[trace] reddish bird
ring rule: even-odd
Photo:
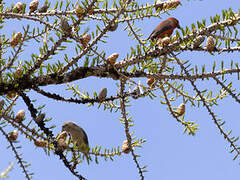
[[[176,18],[172,17],[171,17],[167,19],[160,23],[154,30],[148,38],[149,40],[150,38],[153,42],[153,40],[156,39],[162,38],[166,36],[170,37],[173,32],[175,28],[179,28],[180,29],[179,21]]]

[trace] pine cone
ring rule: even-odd
[[[19,123],[21,123],[23,120],[25,116],[25,111],[23,110],[19,110],[16,115],[15,121]]]
[[[18,13],[20,13],[22,11],[23,7],[23,3],[22,2],[18,2],[18,4],[17,2],[13,8],[13,12]]]
[[[211,52],[215,49],[214,40],[212,36],[209,36],[206,43],[206,47],[207,51]]]
[[[18,137],[18,132],[19,131],[16,130],[12,131],[9,135],[9,139],[11,142],[16,141],[16,140]]]
[[[126,153],[127,154],[130,152],[130,148],[127,140],[124,140],[122,144],[122,152]]]
[[[107,95],[107,88],[103,88],[100,92],[98,96],[98,99],[105,99]]]
[[[119,56],[119,54],[118,53],[114,53],[110,55],[107,59],[107,64],[114,65],[116,61],[116,60]]]
[[[20,42],[22,37],[22,33],[20,32],[19,32],[13,36],[10,42],[9,42],[12,47],[13,47],[17,46],[19,42]]]
[[[39,3],[39,1],[37,0],[33,0],[29,5],[30,13],[35,11],[36,10],[37,10]]]
[[[43,140],[34,140],[34,144],[38,147],[46,147],[47,146],[47,142]]]
[[[177,117],[182,116],[185,112],[185,104],[181,103],[183,104],[180,104],[178,108],[177,107],[176,115]]]

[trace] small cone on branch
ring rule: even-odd
[[[48,8],[48,5],[46,4],[44,5],[40,8],[38,10],[39,13],[43,13],[47,12]]]
[[[29,5],[30,13],[33,12],[38,9],[39,1],[37,0],[33,0],[32,3],[31,1]]]
[[[118,27],[118,23],[115,22],[111,24],[109,28],[109,31],[115,31]]]
[[[47,146],[47,142],[43,140],[34,140],[34,144],[38,147],[46,147]]]
[[[214,40],[212,36],[209,36],[206,43],[206,47],[207,51],[211,52],[215,49]]]
[[[67,20],[68,19],[63,17],[59,20],[61,20],[61,27],[64,32],[70,34],[71,32],[71,27],[68,22]]]
[[[160,10],[168,8],[168,9],[172,9],[177,7],[180,3],[180,0],[170,0],[163,3],[162,0],[158,0],[155,6],[156,11],[157,10],[161,9]]]
[[[9,43],[12,47],[14,47],[18,45],[21,40],[22,36],[22,34],[23,33],[19,32],[18,33],[14,35]]]
[[[90,9],[88,12],[89,15],[92,15],[94,13],[94,9]]]
[[[103,90],[102,88],[98,96],[98,99],[105,99],[107,95],[107,88],[103,88]]]
[[[113,65],[114,65],[116,61],[116,60],[119,56],[119,54],[118,53],[114,53],[112,54],[108,57],[106,62],[108,63],[106,64]]]
[[[171,1],[166,1],[163,6],[163,9],[167,8],[170,9],[176,8],[180,3],[180,1],[178,0],[169,0]]]
[[[150,88],[154,88],[155,86],[155,82],[156,84],[155,78],[151,77],[147,79],[147,83]]]
[[[89,34],[84,34],[86,35],[82,36],[81,44],[82,44],[84,48],[86,47],[91,39],[91,35]]]
[[[160,12],[163,8],[164,3],[162,1],[158,0],[156,4],[155,5],[155,10],[158,11],[159,10]]]
[[[18,2],[18,4],[17,2],[13,8],[13,12],[18,13],[20,13],[22,11],[23,7],[23,3],[22,2]]]
[[[66,131],[62,131],[64,132],[61,132],[59,136],[57,138],[58,142],[60,139],[64,139],[65,140],[67,136],[68,135]]]
[[[131,96],[135,99],[137,99],[141,92],[140,93],[140,89],[139,86],[136,86],[133,90],[133,96]]]
[[[25,111],[23,110],[19,110],[16,115],[16,119],[15,117],[16,120],[15,121],[19,123],[21,123],[23,120],[25,116]]]
[[[182,116],[185,112],[185,104],[183,103],[179,105],[177,109],[176,114],[177,117]]]
[[[9,139],[11,142],[16,141],[16,140],[18,137],[18,132],[19,131],[16,130],[12,131],[9,135]]]
[[[79,4],[75,10],[76,11],[76,15],[80,20],[82,18],[85,11]]]
[[[197,48],[198,47],[204,42],[205,38],[204,36],[200,35],[198,36],[197,36],[195,40],[193,42],[193,48]]]
[[[130,152],[130,148],[127,140],[124,140],[122,144],[122,152],[126,153],[127,154]]]

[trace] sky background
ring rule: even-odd
[[[157,91],[158,98],[152,100],[148,97],[144,98],[140,98],[131,102],[132,106],[127,108],[136,123],[134,127],[130,129],[139,138],[143,138],[148,141],[143,144],[144,148],[137,148],[135,152],[142,156],[138,159],[141,166],[147,165],[148,172],[143,174],[147,180],[159,179],[166,180],[180,179],[189,180],[216,179],[220,180],[233,179],[239,179],[240,165],[240,159],[233,161],[233,155],[229,153],[229,145],[220,134],[213,121],[204,108],[191,107],[189,103],[186,106],[185,121],[196,121],[200,128],[194,137],[183,133],[183,126],[178,123],[169,113],[166,106],[160,104],[159,98],[160,92]],[[46,104],[45,111],[48,117],[54,118],[46,126],[57,125],[53,132],[56,134],[61,131],[61,125],[66,121],[74,121],[82,127],[87,132],[90,146],[95,146],[100,145],[104,148],[108,148],[121,146],[122,141],[126,139],[124,132],[124,126],[119,122],[120,112],[112,113],[107,110],[103,112],[103,108],[98,109],[96,105],[87,109],[86,105],[79,105],[60,102],[48,99],[31,91],[29,94],[32,99],[37,99],[36,106]],[[161,16],[162,20],[158,18],[145,19],[142,21],[136,21],[136,26],[142,28],[141,32],[144,33],[144,38],[147,38],[154,28],[163,20],[171,16],[176,17],[179,21],[181,26],[186,26],[191,27],[191,24],[206,18],[208,26],[210,23],[210,16],[221,14],[221,10],[231,8],[237,12],[240,5],[240,1],[236,0],[219,0],[205,1],[192,0],[190,1],[181,1],[182,5],[175,10]],[[52,179],[64,180],[67,179],[76,179],[65,167],[58,157],[52,153],[50,156],[46,156],[42,148],[35,148],[33,143],[25,139],[23,135],[20,135],[18,144],[23,146],[19,151],[27,162],[33,164],[27,169],[31,172],[35,172],[33,180]],[[110,180],[114,179],[116,180],[127,179],[131,180],[140,179],[138,172],[130,154],[116,157],[114,161],[105,161],[99,157],[99,164],[92,163],[89,165],[85,162],[77,166],[77,171],[89,180],[101,179]],[[109,32],[110,37],[107,44],[102,44],[101,47],[106,50],[107,56],[115,52],[120,53],[119,61],[130,51],[130,46],[134,46],[138,43],[127,36],[128,31],[122,31],[126,24],[121,24],[116,32]],[[212,108],[217,115],[226,121],[225,130],[232,129],[235,136],[240,135],[240,123],[238,115],[238,111],[239,105],[230,97],[221,101],[218,107]],[[224,54],[211,56],[207,53],[200,53],[184,52],[179,57],[185,60],[190,60],[193,68],[197,64],[199,68],[203,64],[207,64],[210,71],[214,60],[220,64],[221,59],[225,61],[230,69],[229,60],[239,61],[239,57],[237,53]],[[0,135],[0,172],[7,168],[10,162],[15,161],[14,169],[8,173],[9,180],[24,179],[24,175],[15,158],[13,153],[5,148],[9,145],[2,135]],[[69,83],[79,85],[81,90],[88,90],[92,96],[94,91],[98,91],[104,87],[108,88],[108,95],[114,95],[118,89],[115,84],[119,82],[108,79],[89,78]],[[10,38],[13,31],[19,31],[23,21],[10,20],[6,20],[7,24],[2,33],[6,33]],[[211,81],[198,81],[197,84],[201,90],[209,88],[216,92],[221,88]],[[70,97],[70,92],[64,91],[66,85],[44,87],[46,91],[61,93],[66,97]],[[23,56],[26,58],[33,52],[38,52],[37,42],[32,46],[28,46]],[[21,109],[28,109],[23,103],[20,97],[15,108],[16,112]],[[239,90],[239,81],[236,81],[236,75],[229,76],[234,82],[234,87]],[[31,118],[29,112],[26,112],[26,124]],[[148,1],[138,0],[139,3],[151,3],[155,1]],[[181,100],[173,103],[175,107],[182,103]],[[10,2],[16,3],[18,1],[3,1],[9,6]],[[141,83],[145,83],[146,79],[140,79]],[[23,22],[31,22],[35,26],[39,25],[30,21]],[[21,1],[28,4],[31,1]],[[40,7],[45,2],[40,1]],[[52,7],[56,1],[52,0]],[[90,30],[95,25],[91,24]],[[185,87],[190,87],[188,82]],[[69,54],[73,52],[67,50]],[[9,128],[9,132],[13,129]]]

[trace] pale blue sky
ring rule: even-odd
[[[186,106],[186,111],[185,120],[192,121],[196,121],[199,125],[200,129],[194,137],[188,135],[183,133],[183,127],[172,118],[167,110],[166,106],[160,104],[159,99],[151,100],[147,98],[131,101],[132,106],[128,109],[135,122],[135,126],[131,129],[137,137],[148,139],[143,148],[139,148],[135,151],[142,156],[139,160],[141,166],[146,165],[148,172],[144,174],[146,180],[152,180],[156,179],[167,180],[179,179],[180,180],[189,180],[216,179],[221,180],[232,179],[230,180],[239,179],[240,165],[240,159],[233,161],[233,156],[229,152],[229,145],[219,133],[211,118],[204,108],[195,108],[188,104]],[[84,128],[88,135],[90,146],[114,147],[121,146],[122,141],[125,140],[124,127],[119,121],[120,113],[111,113],[108,111],[103,111],[103,108],[97,109],[97,104],[93,107],[87,108],[86,105],[79,105],[59,102],[51,100],[31,92],[30,95],[32,99],[38,99],[37,105],[47,103],[45,110],[47,117],[52,117],[54,120],[47,124],[49,126],[55,124],[56,126],[54,133],[60,132],[62,123],[70,120],[76,122]],[[40,148],[35,149],[34,145],[30,143],[21,134],[19,140],[22,146],[19,152],[23,154],[23,158],[32,165],[28,168],[31,172],[35,172],[33,180],[51,179],[56,179],[60,180],[71,179],[76,179],[65,167],[56,155],[46,156],[43,150]],[[116,158],[113,162],[99,158],[99,165],[92,163],[88,166],[85,162],[79,165],[77,169],[83,176],[90,180],[102,179],[107,180],[119,180],[123,179],[134,180],[140,179],[135,164],[132,160],[131,154]],[[182,1],[183,6],[174,11],[170,11],[170,15],[165,14],[161,16],[163,20],[171,16],[175,17],[180,20],[180,25],[191,27],[191,24],[201,20],[206,17],[208,26],[210,23],[210,17],[221,13],[222,10],[230,7],[237,12],[240,5],[240,1],[236,0],[231,0],[227,1],[223,0],[203,1],[192,0],[190,1]],[[240,123],[237,113],[239,107],[232,98],[221,101],[219,107],[213,107],[214,112],[226,121],[225,129],[233,128],[233,135],[239,135]],[[119,59],[123,58],[129,50],[129,45],[134,46],[137,42],[127,37],[127,32],[122,31],[126,24],[119,26],[117,31],[108,33],[111,37],[106,45],[103,46],[109,56],[112,52],[118,52],[120,55]],[[213,60],[218,61],[225,60],[227,65],[232,58],[236,63],[240,60],[238,54],[226,54],[211,56],[207,53],[198,53],[184,52],[180,57],[190,61],[193,66],[205,63],[209,65],[213,64]],[[9,180],[25,179],[21,169],[14,158],[14,154],[10,151],[6,150],[7,142],[0,134],[1,149],[0,154],[0,171],[7,167],[9,162],[15,161],[14,168],[9,174]],[[104,79],[89,78],[74,82],[80,86],[82,90],[87,90],[91,92],[96,91],[104,87],[108,88],[109,95],[113,95],[117,90],[114,80]],[[161,19],[155,18],[136,21],[137,27],[140,27],[147,38],[151,32],[161,21]],[[53,92],[63,92],[67,97],[69,93],[64,92],[65,84],[64,85],[52,86],[43,89]],[[22,21],[18,21],[17,23],[9,24],[7,28],[9,37],[14,30],[19,31]],[[214,84],[210,81],[203,82],[199,81],[197,83],[200,89],[212,88]],[[20,109],[28,109],[23,104],[20,97],[16,111]],[[39,48],[33,49],[29,45],[26,56],[32,52],[36,52]],[[239,89],[239,81],[234,82],[235,88]],[[26,122],[31,119],[28,111],[27,113]],[[6,23],[15,22],[11,20],[6,20]],[[232,79],[236,79],[236,76],[228,76]],[[177,107],[180,101],[173,104]],[[141,79],[141,83],[145,83],[145,79]],[[140,0],[138,2],[152,2]],[[40,1],[41,6],[44,1]],[[159,91],[155,93],[159,96]],[[51,1],[53,5],[55,0]],[[31,1],[22,1],[26,3]],[[18,1],[10,1],[15,3]]]

